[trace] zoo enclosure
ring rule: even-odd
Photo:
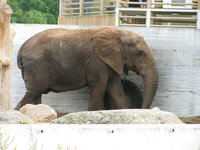
[[[149,27],[181,27],[196,28],[200,29],[200,4],[199,0],[143,0],[143,2],[134,2],[137,0],[70,0],[60,0],[60,10],[58,22],[60,24],[64,24],[71,25],[69,24],[80,25],[97,25],[120,26],[126,26]]]

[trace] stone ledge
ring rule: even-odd
[[[142,150],[200,150],[200,125],[173,124],[169,125],[146,125],[142,124],[132,125],[60,125],[50,124],[38,125],[32,124],[34,125],[0,125],[0,132],[2,132],[5,137],[9,137],[14,140],[10,143],[9,149],[13,149],[16,147],[17,150],[27,150],[35,146],[37,150],[43,149],[44,150],[56,150],[60,149],[65,150],[131,150],[135,149]]]

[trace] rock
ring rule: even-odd
[[[32,124],[33,122],[28,116],[24,115],[21,113],[17,111],[13,111],[15,110],[12,111],[0,112],[0,124]]]
[[[183,123],[177,116],[172,113],[164,111],[162,111],[158,108],[153,108],[155,109],[133,109],[115,110],[99,111],[83,112],[71,113],[64,116],[53,121],[52,122],[52,123],[57,124],[183,124]]]
[[[26,105],[22,107],[19,111],[24,114],[30,117],[34,122],[35,123],[48,123],[57,118],[57,112],[56,114],[55,110],[48,106],[43,104],[35,105],[30,104],[26,104]]]

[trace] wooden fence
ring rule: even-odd
[[[60,3],[60,17],[67,16],[78,16],[89,15],[93,15],[102,14],[100,15],[106,14],[115,13],[116,1],[114,0],[95,0],[97,1],[89,0],[85,0],[87,1],[81,0],[61,0]]]
[[[200,2],[197,0],[191,0],[191,3],[166,3],[165,0],[155,0],[153,3],[151,0],[147,0],[149,1],[141,3],[137,2],[133,2],[121,1],[120,4],[121,7],[116,9],[116,18],[120,17],[119,21],[116,22],[116,26],[135,26],[154,27],[184,27],[195,28],[199,28],[200,24],[199,22]],[[138,7],[137,9],[135,8]]]
[[[71,0],[73,1],[65,0],[60,0],[60,10],[58,22],[60,24],[64,24],[83,25],[109,25],[114,26],[115,24],[115,15],[116,1],[114,0],[94,0],[96,1],[88,0]]]
[[[95,25],[128,26],[133,26],[156,27],[186,27],[199,28],[200,24],[199,22],[200,14],[200,4],[199,0],[190,0],[190,2],[181,3],[173,2],[173,0],[169,3],[170,0],[142,0],[146,2],[134,2],[138,0],[94,0],[96,1],[90,0],[60,0],[60,11],[59,24],[63,24],[86,25]]]

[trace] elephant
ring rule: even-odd
[[[21,69],[22,77],[25,83],[26,88],[26,92],[23,98],[17,105],[15,109],[18,110],[25,104],[37,104],[41,103],[41,95],[46,94],[51,91],[56,92],[62,92],[79,89],[89,85],[90,95],[88,109],[90,111],[98,110],[100,105],[103,101],[105,92],[109,93],[111,101],[115,105],[116,109],[127,109],[128,107],[120,77],[120,75],[124,74],[128,75],[128,71],[133,71],[142,76],[144,83],[144,92],[142,108],[149,108],[155,96],[158,84],[158,72],[154,58],[150,49],[142,36],[134,32],[126,30],[122,30],[112,27],[99,27],[101,28],[81,29],[64,29],[62,28],[50,29],[40,32],[29,39],[21,46],[17,56],[17,63],[19,68]]]
[[[139,88],[138,88],[136,84],[128,80],[122,79],[121,80],[122,84],[126,99],[128,106],[128,108],[141,108],[142,106],[142,95]],[[107,110],[113,109],[117,108],[112,104],[112,101],[110,101],[110,97],[108,93],[106,92],[104,96],[104,108]]]

